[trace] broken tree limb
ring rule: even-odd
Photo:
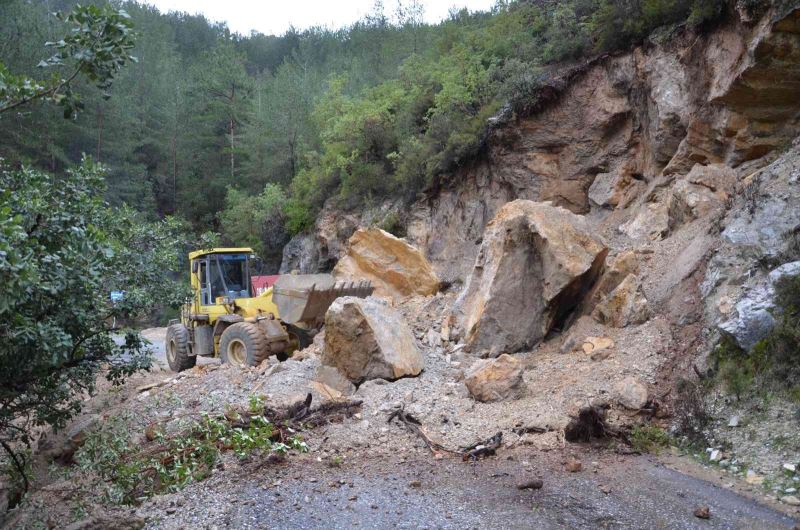
[[[396,419],[401,423],[411,432],[423,440],[431,452],[435,454],[446,453],[461,456],[463,460],[475,460],[487,456],[494,455],[496,451],[500,446],[502,441],[502,432],[497,433],[488,439],[458,450],[450,449],[433,440],[426,434],[420,421],[409,413],[405,412],[404,406],[391,412],[386,422],[389,423]]]

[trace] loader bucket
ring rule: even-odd
[[[314,274],[312,275],[282,275],[273,286],[273,301],[278,309],[280,320],[288,324],[295,324],[299,323],[314,325],[321,321],[329,307],[336,298],[344,296],[368,297],[374,289],[370,281],[344,282],[337,282],[331,274]]]

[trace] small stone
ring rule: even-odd
[[[739,417],[738,415],[734,415],[729,419],[728,426],[731,427],[738,427],[739,425]]]
[[[794,495],[789,495],[785,496],[783,496],[780,500],[784,503],[791,506],[800,506],[800,498]]]
[[[717,449],[715,449],[711,451],[709,458],[711,462],[716,462],[720,460],[721,458],[721,453],[722,452]]]
[[[604,485],[600,485],[599,487],[600,491],[607,495],[608,494],[612,491],[611,490],[610,486]]]
[[[517,489],[522,490],[533,489],[537,490],[543,488],[543,480],[536,478],[538,479],[533,479],[522,482],[517,485]]]
[[[409,482],[409,486],[413,487],[414,488],[420,488],[422,485],[421,481],[417,480],[413,480]]]
[[[587,354],[604,350],[614,347],[614,342],[611,338],[605,337],[597,337],[589,336],[583,342],[581,348]]]
[[[355,501],[359,498],[358,497],[357,495],[353,495],[348,498],[349,501]]]
[[[796,469],[796,464],[786,463],[782,465],[783,469],[792,473],[795,473],[797,468]]]
[[[764,477],[756,474],[752,469],[747,471],[745,479],[748,484],[755,485],[760,485],[764,482]]]
[[[700,506],[695,509],[694,513],[695,517],[702,519],[710,519],[710,510],[708,506]]]
[[[578,472],[582,470],[582,464],[580,460],[573,458],[566,462],[566,469],[570,472]]]

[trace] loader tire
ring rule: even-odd
[[[195,367],[196,357],[190,354],[189,345],[189,335],[188,330],[184,324],[173,324],[167,328],[165,343],[165,352],[168,364],[172,371],[179,372]]]
[[[220,341],[220,354],[222,362],[241,367],[249,366],[253,367],[257,366],[270,355],[270,351],[263,334],[256,324],[245,322],[240,322],[231,325],[223,332]]]

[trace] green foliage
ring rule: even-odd
[[[39,81],[25,76],[13,75],[0,62],[0,114],[39,99],[50,100],[62,106],[64,117],[68,118],[84,107],[79,97],[72,89],[73,82],[80,74],[101,89],[106,97],[115,76],[127,62],[137,60],[129,53],[134,45],[132,24],[128,14],[109,5],[99,6],[92,5],[84,6],[78,5],[67,15],[57,15],[62,22],[71,28],[68,34],[59,41],[45,43],[56,51],[50,58],[40,61],[38,66],[44,68],[66,67],[68,71],[66,77],[55,75],[48,81]]]
[[[229,188],[226,197],[226,208],[220,214],[220,225],[223,237],[232,244],[239,246],[245,246],[253,248],[258,254],[263,256],[269,253],[280,253],[283,245],[287,239],[284,229],[285,222],[283,211],[287,198],[280,186],[275,184],[267,184],[261,194],[253,196],[242,192],[233,188]]]
[[[122,504],[137,504],[154,494],[177,491],[190,483],[202,480],[210,475],[222,451],[230,450],[240,458],[245,458],[254,453],[285,453],[292,449],[303,452],[308,451],[308,446],[297,436],[290,438],[287,444],[277,440],[274,426],[263,416],[256,414],[249,416],[246,427],[233,426],[229,421],[203,413],[200,419],[192,421],[187,429],[177,434],[168,436],[160,429],[153,429],[155,447],[142,447],[131,439],[128,424],[123,418],[114,417],[100,429],[90,434],[85,443],[75,455],[76,462],[83,471],[96,473],[105,483],[105,497],[111,502]],[[250,407],[262,408],[257,398],[252,398]]]
[[[508,118],[535,110],[542,85],[560,72],[559,64],[640,42],[656,28],[679,24],[706,25],[722,15],[724,0],[568,0],[561,2],[502,1],[488,13],[459,11],[435,26],[422,23],[419,2],[405,3],[392,17],[385,14],[380,3],[362,20],[343,30],[312,29],[276,37],[256,34],[245,37],[231,34],[224,25],[211,24],[201,17],[175,13],[164,15],[144,4],[122,3],[138,31],[137,53],[142,60],[115,74],[114,98],[106,102],[96,91],[85,90],[85,110],[76,122],[55,122],[53,113],[39,107],[18,119],[15,128],[0,129],[0,156],[59,174],[78,161],[82,151],[92,153],[110,167],[108,200],[115,205],[127,204],[152,218],[175,213],[189,220],[197,231],[222,228],[227,240],[246,241],[269,255],[288,235],[308,230],[327,199],[351,208],[392,196],[412,201],[445,174],[473,160],[485,146],[488,119],[509,103]],[[40,46],[53,23],[43,6],[20,0],[0,2],[0,58],[10,70],[32,80],[30,49]],[[287,196],[280,218],[285,226],[266,235],[258,233],[259,218],[246,222],[237,213],[268,184],[280,185]],[[89,75],[76,78],[76,87],[89,82]],[[63,20],[57,30],[69,31],[70,22]]]
[[[636,451],[642,453],[652,453],[657,454],[663,449],[670,446],[672,441],[669,435],[662,428],[649,424],[636,425],[632,431],[630,436],[632,448]]]
[[[400,217],[396,211],[390,211],[378,225],[378,228],[398,237],[404,237],[406,234],[406,229]]]
[[[161,304],[181,304],[188,292],[186,286],[172,281],[169,276],[183,253],[182,225],[170,219],[155,223],[142,223],[130,209],[108,209],[102,200],[103,170],[87,158],[82,165],[59,178],[31,169],[0,172],[0,334],[4,338],[0,345],[0,441],[9,453],[16,445],[30,443],[30,425],[48,425],[59,429],[80,410],[83,392],[93,392],[96,374],[107,365],[107,377],[116,383],[132,372],[149,366],[149,356],[140,335],[115,325],[144,316]],[[112,302],[109,296],[111,290],[125,291],[124,300]],[[112,334],[123,334],[122,344],[114,342]]]

